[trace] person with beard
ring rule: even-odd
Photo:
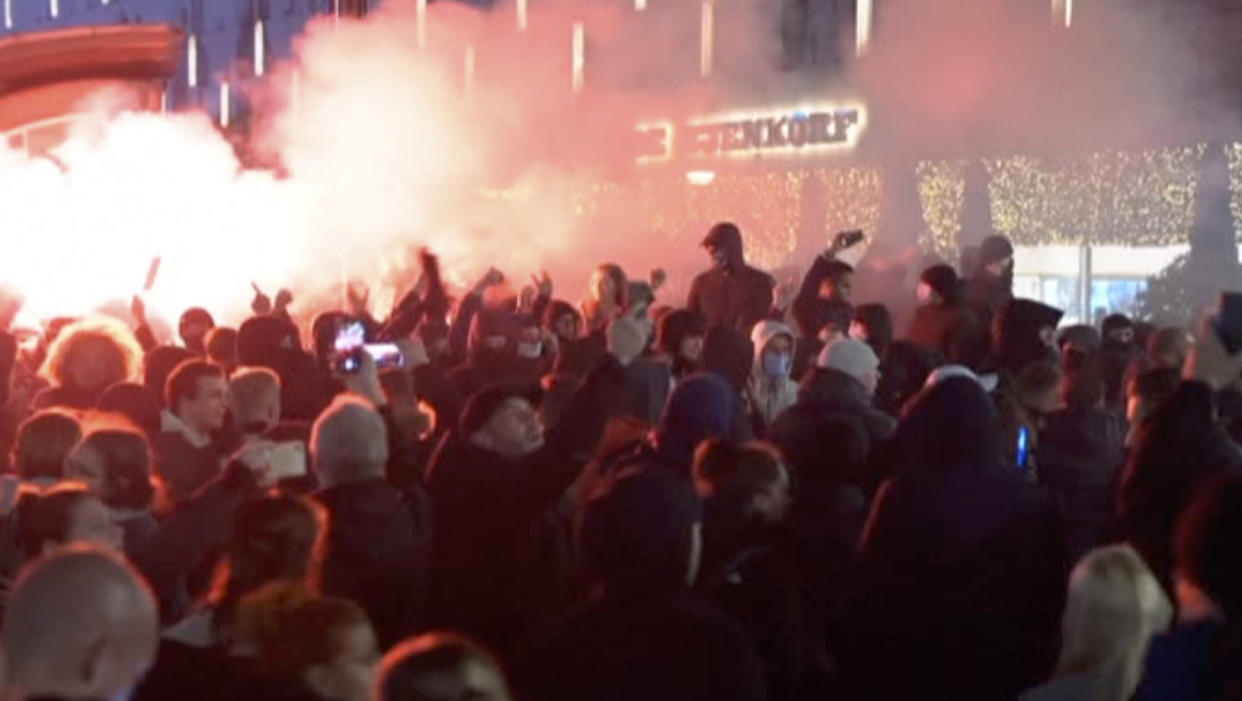
[[[702,243],[711,257],[713,268],[698,275],[693,281],[687,303],[687,309],[703,315],[709,327],[725,327],[746,334],[769,313],[773,302],[774,281],[770,275],[747,265],[744,258],[741,230],[734,224],[726,222],[713,226]]]
[[[517,386],[512,383],[490,385],[472,395],[459,419],[437,447],[427,472],[426,487],[432,499],[436,522],[430,610],[435,625],[466,632],[502,652],[511,651],[542,613],[558,604],[565,564],[544,562],[534,531],[545,515],[554,508],[584,467],[627,385],[623,362],[631,360],[640,349],[621,349],[610,333],[608,355],[575,394],[574,400],[555,428],[545,432],[538,419],[539,385]]]
[[[1103,320],[1101,328],[1102,345],[1101,359],[1105,385],[1105,403],[1108,408],[1119,409],[1124,404],[1127,372],[1138,353],[1134,323],[1124,314],[1111,314]]]
[[[927,698],[988,701],[1012,697],[1045,679],[1055,663],[1067,565],[1059,506],[1052,493],[1030,484],[1006,464],[1000,420],[987,393],[973,377],[957,375],[935,381],[915,399],[896,433],[897,469],[879,490],[859,546],[841,665],[847,686],[857,700]]]

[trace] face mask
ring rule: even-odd
[[[542,346],[541,342],[521,342],[516,345],[516,352],[518,357],[526,359],[536,359],[540,357],[542,353]]]
[[[712,261],[714,266],[718,268],[725,268],[728,264],[728,257],[726,252],[721,249],[713,249],[711,252]]]
[[[788,377],[791,369],[792,360],[791,356],[784,354],[765,354],[763,360],[764,373],[770,377],[778,378],[781,377]]]

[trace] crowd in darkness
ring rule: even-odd
[[[1013,294],[1013,247],[1001,236],[986,238],[967,269],[932,264],[909,284],[910,316],[854,294],[875,286],[843,259],[862,236],[843,233],[807,266],[800,287],[784,289],[745,261],[742,231],[722,222],[702,241],[712,267],[695,278],[684,306],[669,306],[661,270],[637,280],[616,264],[599,265],[581,303],[558,298],[546,272],[516,294],[495,268],[468,289],[448,290],[433,252],[421,252],[421,275],[385,318],[375,318],[363,292],[299,330],[292,294],[255,295],[252,315],[235,329],[217,326],[207,309],[186,310],[173,341],[157,339],[140,297],[127,315],[55,319],[28,337],[12,326],[18,303],[0,303],[0,439],[10,460],[0,483],[1,699],[231,699],[363,701],[949,699],[1242,700],[1242,361],[1211,318],[1161,329],[1117,314],[1095,325],[1062,326],[1062,311]],[[395,345],[402,362],[381,362],[362,342]]]

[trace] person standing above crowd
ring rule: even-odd
[[[754,325],[765,318],[772,307],[774,282],[771,276],[745,263],[741,231],[735,224],[726,222],[715,225],[701,243],[711,257],[713,268],[697,276],[692,283],[686,308],[703,316],[709,327],[726,327],[748,335]]]

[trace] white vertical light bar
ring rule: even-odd
[[[219,122],[221,127],[228,128],[231,120],[231,102],[230,87],[228,81],[221,81],[220,88],[220,109]]]
[[[701,7],[700,68],[701,77],[707,77],[711,75],[714,61],[714,0],[704,0]]]
[[[427,0],[415,0],[416,6],[416,27],[417,45],[419,49],[425,49],[427,45]]]
[[[168,111],[169,106],[168,97],[168,89],[166,88],[161,91],[160,98],[160,112],[165,115]]]
[[[581,92],[584,87],[585,69],[585,47],[586,41],[584,24],[580,22],[575,22],[572,28],[572,56],[571,60],[572,82],[572,89],[575,94]]]
[[[471,96],[473,92],[476,63],[476,57],[475,46],[472,44],[465,45],[463,69],[464,73],[464,90],[467,97]]]
[[[59,0],[49,0],[49,8],[51,17],[54,18],[58,17],[59,13]]]
[[[192,88],[197,87],[198,81],[198,60],[197,37],[193,34],[189,34],[187,38],[187,85]]]
[[[4,25],[6,29],[10,29],[13,27],[12,0],[4,0]]]
[[[1051,8],[1052,22],[1054,26],[1061,26],[1068,28],[1072,26],[1073,16],[1073,0],[1051,0]]]
[[[856,11],[856,55],[860,56],[866,53],[871,40],[873,21],[873,0],[857,0]]]
[[[1074,0],[1065,0],[1064,24],[1066,28],[1071,28],[1073,20]]]
[[[341,6],[342,0],[334,0],[333,4],[334,18],[334,29],[339,27],[339,23],[341,18]]]
[[[256,76],[260,76],[264,75],[265,69],[265,29],[263,20],[257,20],[254,25],[254,72]]]
[[[110,0],[101,0],[101,4],[105,6],[109,4]]]
[[[529,13],[528,0],[516,0],[516,11],[517,27],[519,31],[525,31],[528,27]]]
[[[634,7],[635,11],[641,12],[647,10],[647,0],[634,0]]]

